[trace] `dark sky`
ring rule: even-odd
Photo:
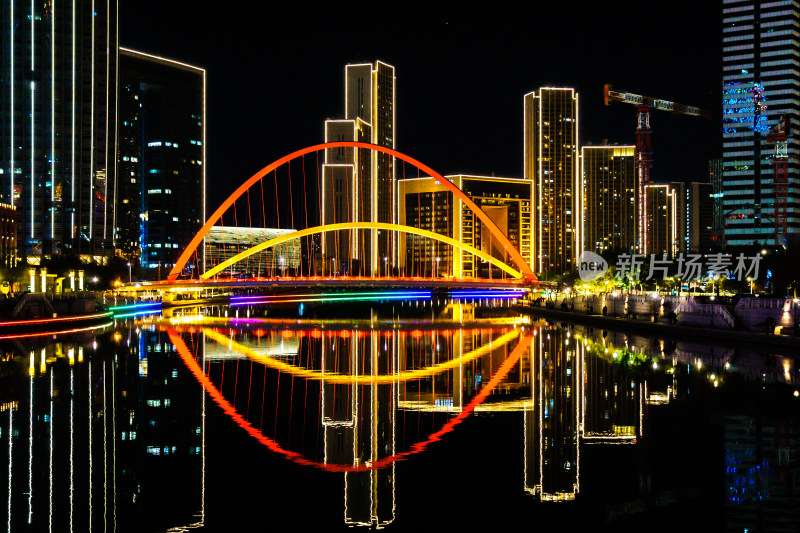
[[[529,9],[491,9],[492,2],[480,3],[481,8],[404,8],[367,15],[368,7],[342,2],[321,10],[299,2],[283,2],[298,8],[276,7],[270,2],[221,2],[173,0],[122,0],[120,7],[121,45],[205,67],[208,79],[207,164],[210,209],[217,195],[228,193],[256,171],[289,152],[323,141],[323,120],[343,115],[344,64],[380,59],[396,66],[396,148],[444,174],[467,173],[522,177],[522,95],[543,86],[575,86],[580,94],[580,141],[634,143],[635,107],[623,104],[602,105],[602,86],[608,82],[624,90],[712,109],[713,120],[653,112],[654,181],[705,179],[707,159],[719,151],[719,89],[721,81],[721,4],[704,0],[659,2],[591,2],[588,8],[577,2],[556,2],[557,7],[542,8],[532,1]]]

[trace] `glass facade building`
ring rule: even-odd
[[[722,41],[723,72],[722,102],[723,124],[723,206],[725,221],[725,239],[728,245],[774,244],[776,235],[773,159],[777,146],[767,142],[767,131],[784,116],[795,125],[800,124],[800,70],[797,63],[797,55],[800,50],[800,5],[792,1],[767,2],[748,0],[722,0],[723,28]],[[796,237],[800,230],[800,162],[797,158],[800,148],[796,126],[788,132],[788,191],[786,200],[787,237]]]
[[[116,222],[119,250],[130,259],[139,259],[143,268],[171,267],[205,221],[205,71],[197,67],[127,49],[120,48],[119,144],[118,161],[120,178],[117,193],[119,210]]]
[[[0,77],[3,87],[0,96],[0,202],[15,206],[17,214],[17,245],[20,255],[77,254],[96,257],[113,254],[113,232],[115,174],[118,20],[116,1],[97,3],[53,0],[33,3],[3,0],[0,24],[2,31]]]

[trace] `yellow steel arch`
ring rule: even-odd
[[[253,361],[278,370],[283,373],[307,379],[339,384],[381,384],[407,381],[428,377],[465,364],[481,356],[505,345],[520,336],[521,330],[516,328],[465,354],[442,363],[423,368],[403,371],[394,374],[378,375],[354,375],[320,371],[296,366],[259,353],[252,349],[235,341],[231,338],[209,328],[203,328],[205,335],[220,345],[228,346],[231,351],[241,354]]]
[[[426,230],[403,225],[375,222],[350,222],[325,225],[305,229],[276,237],[246,250],[212,268],[201,275],[201,279],[207,279],[236,263],[248,257],[265,249],[299,238],[311,235],[330,231],[360,229],[378,229],[390,231],[399,231],[430,238],[450,245],[473,254],[489,262],[518,279],[522,278],[523,274],[488,254],[471,246],[443,235]]]

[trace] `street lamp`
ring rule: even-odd
[[[130,262],[127,262],[127,264],[129,271],[129,285],[132,281],[131,264]]]
[[[385,256],[383,259],[384,263],[384,275],[388,277],[388,257]]]
[[[434,278],[437,277],[438,267],[441,257],[436,257],[435,259]]]
[[[754,281],[752,277],[747,277],[747,281],[749,282],[750,286],[750,294],[753,294],[753,283]]]
[[[336,272],[335,265],[335,258],[332,258],[331,260],[332,264],[331,271],[331,276],[335,277]]]
[[[282,256],[280,256],[280,261],[281,277],[283,277],[285,276],[284,263],[284,257]]]

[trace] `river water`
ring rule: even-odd
[[[675,342],[519,316],[502,302],[462,303],[403,300],[394,302],[292,303],[180,310],[169,316],[154,315],[128,318],[105,330],[64,337],[34,337],[0,342],[0,451],[9,465],[0,470],[0,531],[327,531],[374,527],[398,531],[500,530],[515,527],[570,531],[669,531],[678,527],[708,531],[797,531],[800,523],[800,422],[798,355],[718,345]]]

